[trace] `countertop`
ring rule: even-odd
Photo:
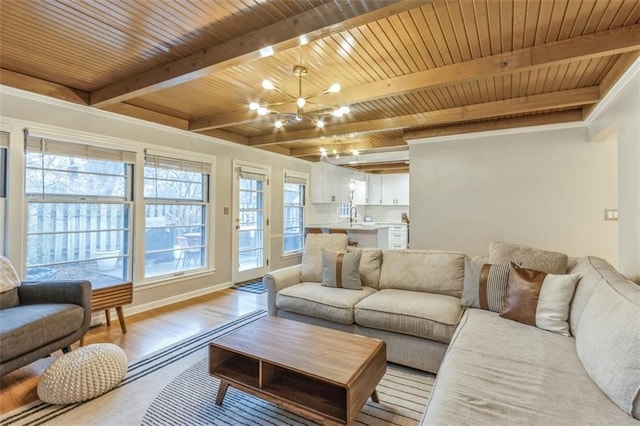
[[[375,231],[383,229],[387,229],[391,226],[396,225],[402,225],[402,223],[377,223],[373,225],[366,225],[361,223],[357,223],[352,225],[341,223],[336,224],[327,224],[307,225],[307,227],[323,228],[340,229],[344,229],[350,231],[366,231],[368,230]]]

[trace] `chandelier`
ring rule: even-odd
[[[258,115],[275,115],[274,127],[277,129],[281,128],[290,121],[299,122],[306,120],[311,122],[319,128],[325,127],[325,118],[330,117],[341,117],[350,112],[350,108],[347,106],[333,107],[327,106],[325,111],[314,113],[308,113],[304,112],[304,107],[308,104],[312,104],[319,105],[324,107],[326,105],[308,101],[308,99],[318,96],[339,92],[341,88],[339,83],[332,84],[328,89],[316,95],[306,96],[302,95],[302,78],[307,75],[308,71],[304,66],[297,65],[293,67],[293,74],[298,77],[298,93],[296,97],[281,90],[277,87],[269,80],[263,80],[262,87],[266,90],[272,90],[285,95],[296,103],[296,112],[278,112],[269,107],[283,104],[283,102],[272,104],[263,104],[256,102],[252,102],[248,105],[250,109],[256,111]]]

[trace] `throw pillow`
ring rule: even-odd
[[[362,289],[360,274],[358,269],[362,254],[360,250],[348,252],[339,252],[323,249],[322,254],[322,286],[351,289]]]
[[[490,263],[498,263],[513,262],[522,267],[553,274],[563,274],[567,273],[568,255],[561,253],[537,249],[532,247],[496,241],[490,243],[489,248],[489,259]]]
[[[4,256],[0,256],[0,293],[8,291],[16,287],[20,286],[21,282],[16,271],[8,259]]]
[[[534,326],[566,336],[570,336],[568,321],[570,303],[580,276],[576,274],[560,275],[554,275],[532,269],[522,268],[512,262],[510,268],[507,291],[504,298],[504,306],[500,316]]]
[[[305,245],[302,258],[300,278],[301,282],[322,282],[322,249],[327,249],[337,251],[347,251],[348,238],[347,234],[307,234],[305,241]]]
[[[486,264],[481,260],[476,260],[465,258],[465,268],[461,306],[479,308],[489,310],[500,313],[503,306],[503,299],[507,288],[509,272],[509,263],[495,264]]]

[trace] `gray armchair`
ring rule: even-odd
[[[76,281],[57,281],[32,283],[24,282],[18,287],[0,294],[0,376],[8,373],[46,356],[59,349],[68,352],[72,343],[81,339],[89,328],[91,320],[91,283],[85,280]]]

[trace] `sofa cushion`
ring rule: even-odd
[[[383,252],[380,280],[380,289],[397,289],[431,293],[461,297],[462,293],[464,272],[464,261],[466,257],[463,253],[432,250],[391,250]]]
[[[537,249],[532,247],[504,242],[495,241],[490,243],[489,248],[489,255],[490,263],[496,263],[513,262],[523,267],[554,274],[563,274],[567,272],[568,256],[562,253]]]
[[[368,287],[363,287],[359,290],[342,289],[323,286],[319,283],[305,282],[282,289],[276,296],[276,307],[282,310],[319,318],[343,324],[352,324],[354,321],[354,306],[364,298],[376,292],[376,290]]]
[[[358,268],[360,263],[361,253],[359,250],[346,252],[341,252],[323,249],[322,254],[322,285],[330,287],[352,289],[361,289],[362,285]]]
[[[362,285],[377,289],[379,288],[380,273],[382,257],[382,250],[378,248],[361,248],[361,257],[359,269]],[[349,250],[354,250],[350,248]]]
[[[504,297],[507,288],[510,268],[509,263],[491,264],[466,258],[465,260],[464,287],[461,302],[461,306],[472,307],[491,310],[498,313],[502,311]]]
[[[9,360],[71,334],[77,331],[82,325],[84,318],[84,309],[78,305],[70,304],[40,304],[36,305],[26,305],[0,310],[0,333],[2,340],[0,347],[0,359],[4,361]]]
[[[582,314],[586,306],[599,283],[601,283],[603,278],[609,281],[621,279],[626,279],[616,269],[603,259],[592,256],[581,258],[570,272],[581,276],[575,291],[574,297],[571,304],[569,319],[570,331],[573,336],[578,336],[579,325]]]
[[[455,425],[467,422],[476,425],[555,425],[559,424],[592,425],[638,425],[637,421],[627,415],[612,403],[587,374],[576,354],[575,340],[553,333],[502,318],[497,314],[486,310],[468,309],[461,320],[438,374],[422,424],[429,425]]]
[[[327,249],[337,251],[347,251],[348,237],[346,234],[307,234],[305,241],[305,245],[302,258],[300,280],[302,282],[316,282],[320,283],[322,280],[322,249]]]
[[[361,301],[355,306],[355,321],[358,326],[373,328],[421,337],[445,343],[449,342],[456,328],[463,311],[459,304],[459,299],[453,296],[393,289],[383,289]]]
[[[603,279],[597,286],[590,300],[583,311],[576,343],[577,353],[587,372],[604,393],[622,410],[640,420],[640,286],[619,276],[608,282]]]
[[[517,321],[566,336],[570,336],[568,323],[569,307],[579,276],[574,274],[564,275],[549,274],[531,269],[522,268],[511,262],[507,289],[504,299],[504,307],[499,316]]]

